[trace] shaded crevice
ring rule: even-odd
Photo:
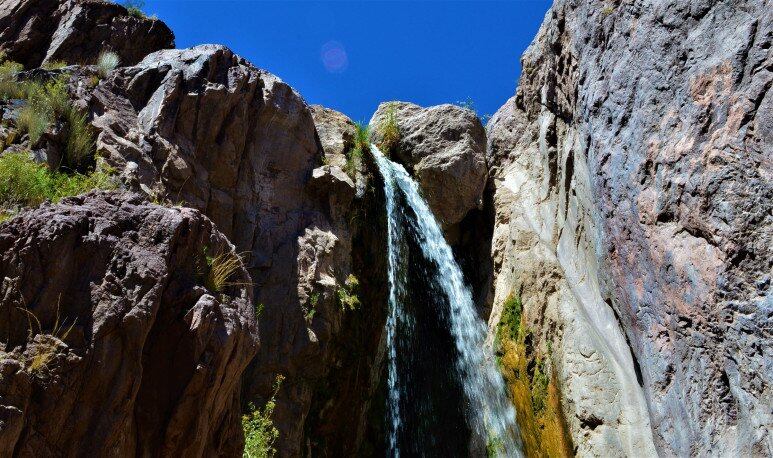
[[[643,379],[643,375],[640,364],[632,346],[629,337],[617,311],[610,299],[605,299],[605,302],[612,311],[619,327],[625,338],[626,344],[630,353],[637,382],[642,389],[644,385]]]

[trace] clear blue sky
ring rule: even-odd
[[[195,0],[146,0],[144,10],[164,20],[174,31],[178,48],[205,43],[225,44],[257,66],[275,74],[295,88],[310,103],[321,104],[343,112],[355,120],[368,120],[380,101],[392,100],[410,101],[424,106],[470,100],[480,115],[492,114],[514,93],[520,69],[519,57],[535,35],[551,1],[512,1],[446,2],[442,1],[286,2]]]

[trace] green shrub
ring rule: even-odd
[[[21,132],[29,133],[31,145],[36,144],[48,128],[58,119],[64,120],[66,137],[65,152],[66,163],[72,168],[83,168],[93,149],[94,143],[94,136],[86,114],[75,108],[71,103],[67,89],[68,75],[62,75],[44,84],[37,81],[24,82],[23,97],[27,99],[27,104],[20,111],[17,126]]]
[[[278,375],[275,381],[273,393],[270,400],[266,404],[263,409],[258,409],[251,402],[249,405],[249,412],[241,417],[245,440],[245,445],[243,455],[246,458],[265,458],[274,456],[276,451],[273,445],[278,437],[279,433],[277,429],[273,424],[271,418],[276,405],[276,396],[284,379],[283,375]]]
[[[95,143],[92,128],[87,119],[87,115],[73,108],[66,110],[65,119],[67,126],[67,141],[65,150],[68,161],[71,165],[82,164],[90,155]]]
[[[82,194],[94,189],[114,189],[116,184],[109,171],[100,163],[95,171],[87,174],[51,172],[46,165],[38,163],[32,160],[26,152],[6,153],[0,157],[0,213],[12,213],[16,208],[36,206],[47,200],[57,202],[65,197]]]
[[[360,123],[356,123],[356,127],[354,145],[346,154],[346,162],[343,169],[353,180],[355,178],[357,170],[361,168],[363,156],[366,151],[369,151],[370,145],[370,131],[368,126]]]
[[[10,61],[4,61],[0,66],[0,99],[5,100],[12,99],[16,99],[24,97],[24,85],[16,79],[19,72],[23,71],[23,65]]]
[[[392,156],[397,150],[400,138],[400,134],[399,127],[397,123],[396,115],[393,107],[389,107],[387,111],[384,119],[379,127],[382,139],[379,148],[386,156]]]
[[[358,295],[360,284],[356,276],[350,274],[345,281],[344,286],[337,290],[337,295],[340,306],[343,311],[353,311],[359,309],[361,305],[361,302]]]
[[[49,127],[51,122],[50,117],[47,113],[39,111],[35,106],[28,104],[20,110],[16,123],[20,132],[29,134],[30,145],[36,145],[42,136]]]
[[[110,72],[114,70],[118,66],[120,62],[120,58],[116,53],[112,52],[104,52],[100,54],[97,63],[97,69],[98,73],[101,78],[106,78]]]

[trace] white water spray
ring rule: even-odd
[[[514,409],[506,394],[505,382],[495,365],[493,355],[485,344],[487,326],[477,315],[470,290],[465,284],[461,270],[455,261],[451,248],[445,240],[440,227],[424,199],[420,196],[419,187],[402,166],[388,159],[372,144],[375,161],[383,177],[388,224],[389,296],[389,312],[386,329],[388,342],[388,420],[390,453],[396,457],[400,455],[398,436],[401,425],[400,397],[404,394],[397,367],[398,353],[398,325],[409,332],[412,327],[411,318],[404,313],[400,299],[406,291],[405,270],[405,233],[400,215],[406,214],[398,201],[398,192],[403,196],[406,204],[415,214],[416,237],[423,257],[436,265],[435,280],[450,307],[451,331],[459,356],[454,366],[463,387],[466,399],[465,410],[466,420],[477,439],[487,444],[490,451],[500,456],[522,457],[520,439]]]

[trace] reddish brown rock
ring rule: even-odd
[[[243,267],[236,269],[228,280],[235,285],[213,292],[204,287],[203,249],[207,246],[212,253],[234,248],[199,211],[150,205],[138,195],[94,193],[64,200],[58,205],[45,204],[0,225],[0,315],[0,336],[0,456],[117,455],[235,456],[241,454],[240,376],[257,349],[258,342],[249,276]]]
[[[21,63],[27,68],[37,67],[48,62],[63,61],[69,64],[93,64],[103,51],[111,51],[118,55],[123,66],[135,64],[148,54],[161,49],[174,47],[174,35],[164,23],[156,18],[131,16],[123,6],[104,0],[0,0],[0,51],[6,53],[8,59]]]

